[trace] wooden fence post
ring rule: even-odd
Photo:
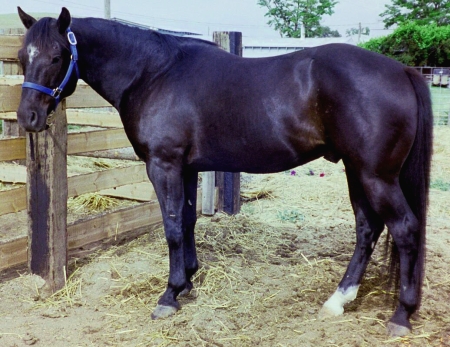
[[[217,207],[218,211],[223,211],[229,214],[236,214],[240,212],[240,173],[220,172],[216,172],[216,185],[218,188],[218,198]],[[213,32],[213,41],[217,43],[223,49],[235,55],[242,56],[242,32]]]
[[[40,276],[46,281],[46,287],[52,292],[61,289],[65,283],[65,273],[67,262],[67,196],[68,192],[67,181],[67,121],[65,107],[65,101],[61,101],[53,116],[53,123],[48,130],[38,133],[27,133],[27,193],[28,225],[28,265],[31,272]]]
[[[203,172],[202,177],[202,215],[214,215],[215,213],[215,176],[215,172]]]

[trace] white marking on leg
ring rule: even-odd
[[[372,242],[371,247],[373,250],[375,247],[375,242]]]
[[[27,47],[27,52],[29,57],[29,61],[30,65],[31,65],[35,57],[40,53],[37,47],[32,44],[29,44]]]
[[[352,301],[356,298],[359,287],[359,285],[355,285],[357,286],[352,286],[344,290],[342,288],[338,288],[332,296],[324,303],[323,308],[329,315],[333,315],[335,316],[343,314],[344,310],[343,306],[348,303]]]

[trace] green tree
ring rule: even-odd
[[[321,26],[319,25],[314,32],[314,36],[312,37],[319,37],[323,38],[330,37],[341,37],[340,33],[336,30],[332,30],[327,26]]]
[[[347,29],[346,32],[346,36],[359,35],[366,35],[366,36],[370,35],[370,28],[368,27],[363,27],[365,28],[359,27],[361,28],[355,28]]]
[[[288,37],[297,38],[301,37],[302,23],[305,29],[305,37],[320,37],[325,34],[326,31],[329,35],[332,31],[328,30],[320,25],[320,21],[323,15],[330,15],[334,13],[333,8],[337,2],[333,0],[258,0],[258,5],[269,9],[265,16],[270,18],[268,24],[278,31],[282,37]]]
[[[427,25],[420,25],[414,21],[401,26],[394,31],[391,35],[372,39],[360,45],[362,47],[385,55],[395,59],[407,65],[414,66],[450,66],[450,25],[446,26],[439,26],[435,23]]]
[[[385,28],[388,28],[394,25],[398,25],[400,26],[409,22],[415,22],[422,25],[430,24],[434,23],[439,26],[450,24],[450,0],[392,0],[392,5],[385,5],[386,11],[379,15],[386,18],[382,21],[385,23]]]

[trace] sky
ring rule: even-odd
[[[279,38],[279,34],[272,28],[267,25],[266,10],[257,5],[257,0],[111,0],[111,16],[155,27],[172,30],[188,31],[210,36],[213,31],[241,31],[244,37],[267,38]],[[357,28],[359,24],[371,28],[371,37],[389,34],[391,31],[383,30],[384,24],[379,14],[383,12],[385,4],[390,4],[391,0],[340,0],[334,8],[335,13],[331,16],[322,17],[321,25],[329,26],[332,30],[338,30],[342,36],[346,36],[346,29]],[[27,13],[59,13],[62,6],[66,6],[74,17],[104,17],[104,0],[0,0],[0,14],[15,13],[18,5]]]

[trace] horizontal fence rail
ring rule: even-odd
[[[72,133],[68,135],[68,154],[70,155],[87,152],[130,147],[131,145],[123,130],[124,129],[110,129],[106,130],[102,130],[86,132]],[[7,161],[25,159],[26,157],[26,149],[25,145],[26,139],[22,137],[17,138],[7,139],[0,139],[0,161]]]
[[[24,132],[16,131],[18,137],[0,139],[0,162],[27,160],[27,167],[23,166],[0,163],[0,181],[19,184],[17,188],[0,192],[0,215],[28,210],[27,215],[39,213],[39,209],[34,207],[34,203],[42,202],[40,197],[41,185],[30,171],[40,170],[46,183],[41,187],[50,190],[50,208],[53,212],[65,207],[65,202],[59,207],[59,194],[67,198],[94,192],[100,194],[130,199],[134,198],[142,203],[133,207],[123,209],[70,223],[53,224],[53,219],[65,219],[67,211],[54,213],[52,218],[47,210],[44,222],[45,235],[37,236],[32,223],[28,217],[28,235],[6,237],[0,240],[0,271],[5,269],[28,262],[30,269],[44,278],[52,289],[56,289],[65,283],[61,269],[67,259],[68,252],[76,252],[88,245],[112,239],[118,239],[149,231],[153,226],[161,224],[162,220],[154,189],[148,180],[144,164],[133,161],[127,166],[67,177],[63,179],[57,172],[60,161],[52,163],[56,148],[67,142],[67,150],[63,149],[62,158],[66,155],[130,147],[131,145],[125,133],[119,116],[108,103],[83,82],[79,81],[76,92],[59,107],[55,115],[54,137],[60,143],[52,143],[52,138],[42,134],[34,134],[20,137]],[[22,88],[23,76],[0,76],[0,119],[4,121],[4,128],[19,130],[17,126],[5,126],[17,123],[16,111],[19,105]],[[23,36],[13,35],[0,35],[0,75],[21,74],[21,69],[17,59],[17,52],[22,43]],[[69,124],[104,128],[100,130],[67,133],[62,131],[66,123],[66,116]],[[40,144],[41,149],[34,149],[34,157],[41,162],[30,161],[27,154],[30,141]],[[47,240],[43,254],[40,246],[36,248],[36,242],[42,242],[42,236]],[[35,196],[30,203],[30,193]],[[65,192],[59,190],[66,185]],[[201,200],[197,207],[201,208]]]
[[[65,155],[86,154],[95,151],[108,151],[132,146],[125,133],[118,113],[83,81],[79,81],[75,93],[60,104],[55,114],[54,125],[49,129],[54,133],[25,134],[17,125],[16,111],[19,105],[23,81],[22,70],[17,59],[17,52],[22,43],[23,35],[4,35],[0,34],[0,118],[3,122],[3,129],[8,128],[5,139],[0,139],[0,181],[18,184],[9,190],[0,191],[0,217],[12,213],[18,213],[16,218],[28,218],[28,235],[4,235],[0,240],[0,271],[27,263],[30,270],[44,278],[51,289],[56,290],[64,284],[64,274],[61,270],[67,261],[67,255],[77,255],[92,247],[138,236],[162,224],[162,218],[155,192],[147,176],[145,165],[134,160],[122,167],[69,176],[58,166]],[[94,192],[102,195],[135,200],[137,205],[67,223],[65,204],[67,198]],[[44,212],[44,230],[37,230],[33,224],[33,219],[40,211],[37,205],[41,203],[40,191],[50,190],[50,208]],[[66,133],[67,124],[102,128],[88,131]],[[198,213],[202,208],[202,194],[199,188],[197,206]],[[61,159],[53,162],[53,156],[63,147]],[[26,159],[27,166],[6,163]],[[45,243],[44,253],[39,245],[43,242]],[[64,220],[55,224],[53,219]],[[57,171],[63,171],[65,176],[61,176]],[[19,214],[27,209],[27,214]],[[44,184],[38,182],[43,179]]]
[[[162,222],[162,217],[158,203],[152,202],[147,202],[139,205],[123,209],[113,212],[75,222],[67,226],[68,240],[68,247],[69,251],[74,252],[86,246],[92,245],[96,242],[118,241],[131,232],[136,232],[135,236],[147,233],[151,227],[159,226]],[[27,251],[28,245],[28,236],[21,236],[12,240],[0,241],[0,271],[17,266],[25,264],[28,259]],[[197,212],[201,212],[201,191],[198,191]]]
[[[116,168],[68,177],[68,197],[74,197],[82,194],[98,192],[99,194],[132,199],[135,195],[139,201],[151,201],[157,199],[151,184],[148,180],[144,163],[120,168]],[[4,191],[0,191],[0,215],[16,212],[26,209],[26,187],[22,186],[14,189]],[[0,174],[2,182],[26,183],[26,166],[18,166],[12,171],[10,166],[0,165],[0,172],[9,172],[9,174]]]

